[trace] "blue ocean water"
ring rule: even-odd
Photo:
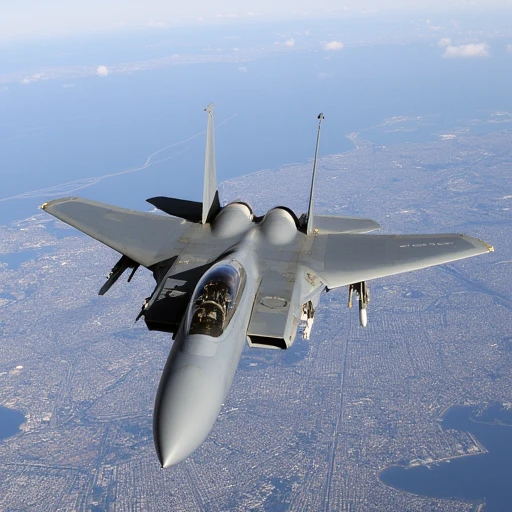
[[[405,468],[397,466],[388,468],[381,473],[380,479],[386,484],[399,489],[417,494],[442,498],[452,498],[485,503],[485,512],[509,512],[512,499],[512,490],[510,486],[510,460],[512,453],[512,414],[495,403],[478,417],[472,408],[459,406],[450,408],[443,418],[442,428],[470,432],[485,447],[487,453],[456,458],[438,465]]]

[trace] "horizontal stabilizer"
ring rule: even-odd
[[[202,202],[193,201],[159,196],[147,199],[147,202],[169,215],[187,220],[191,222],[198,223],[202,222]]]
[[[322,215],[315,215],[313,219],[313,232],[319,234],[359,234],[366,233],[380,229],[381,226],[373,220],[362,218],[358,218]]]

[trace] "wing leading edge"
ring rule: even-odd
[[[138,263],[147,267],[164,260],[174,255],[173,248],[178,240],[187,230],[190,225],[187,221],[175,218],[130,210],[81,198],[72,197],[52,201],[43,204],[41,208],[55,217],[85,233]]]
[[[392,235],[369,235],[348,234],[344,235],[317,235],[314,240],[311,255],[305,263],[318,273],[327,284],[328,288],[333,288],[441,264],[493,251],[493,247],[479,239],[457,234]]]

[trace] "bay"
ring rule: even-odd
[[[459,406],[451,407],[443,417],[442,427],[471,433],[487,452],[481,454],[458,457],[440,463],[410,467],[393,466],[381,471],[380,480],[385,484],[400,490],[420,495],[439,498],[454,498],[462,500],[485,503],[485,512],[509,512],[512,501],[512,488],[510,484],[510,463],[512,456],[512,415],[509,409],[498,404],[493,404],[479,414],[475,408]]]

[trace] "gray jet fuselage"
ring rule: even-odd
[[[250,242],[240,244],[234,251],[217,261],[205,274],[197,286],[193,297],[188,306],[182,323],[164,369],[160,382],[155,403],[154,420],[154,439],[156,451],[162,467],[169,467],[187,458],[204,441],[214,424],[229,390],[240,359],[243,347],[246,342],[246,334],[259,274],[252,254]],[[240,275],[241,283],[238,297],[234,297],[233,312],[226,327],[214,335],[193,332],[194,311],[199,300],[197,297],[210,277],[226,267],[233,267]],[[207,300],[202,303],[217,308],[217,303]],[[213,315],[220,312],[215,309],[208,314]]]
[[[292,282],[300,284],[295,288],[301,292],[300,300],[296,300],[296,311],[292,310],[292,319],[300,317],[299,306],[306,300],[314,300],[315,306],[324,287],[320,280],[311,283],[303,279],[296,279],[296,272],[303,269],[298,263],[301,252],[309,246],[307,237],[296,229],[295,220],[287,210],[279,208],[272,209],[255,225],[250,219],[251,213],[246,205],[234,203],[225,208],[223,216],[218,218],[212,225],[211,236],[223,240],[242,235],[242,240],[231,247],[207,270],[198,283],[188,305],[160,381],[154,411],[154,441],[159,460],[163,467],[169,467],[187,458],[205,439],[213,426],[228,393],[246,340],[251,345],[255,345],[247,335],[250,331],[249,323],[262,273],[258,265],[264,255],[282,264]],[[193,317],[205,285],[218,270],[227,266],[238,268],[241,281],[240,297],[233,297],[233,314],[226,328],[212,336],[207,334],[205,330],[198,333],[193,330]],[[174,276],[182,264],[189,265],[191,261],[204,256],[204,250],[200,248],[197,255],[197,241],[205,237],[204,233],[191,233],[183,253],[187,254],[187,260],[179,259],[166,276]],[[298,321],[290,326],[293,333],[288,341],[293,342]],[[270,315],[279,318],[280,307],[279,302]],[[203,300],[211,308],[217,308],[213,300]],[[291,305],[287,303],[285,311],[287,320]],[[210,314],[217,314],[215,309]],[[272,295],[269,300],[277,298]]]

